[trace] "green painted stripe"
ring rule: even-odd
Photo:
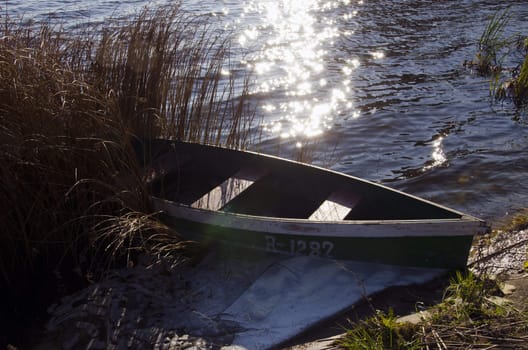
[[[228,229],[212,225],[201,224],[184,220],[180,220],[164,215],[164,220],[182,234],[188,234],[191,239],[196,239],[206,243],[218,242],[247,247],[251,249],[264,250],[273,253],[279,253],[297,255],[311,255],[341,260],[354,260],[397,265],[436,268],[457,269],[465,268],[472,241],[472,236],[423,236],[403,237],[359,238],[286,235]]]

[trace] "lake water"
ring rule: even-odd
[[[489,81],[461,65],[475,56],[478,40],[490,16],[499,10],[508,8],[511,16],[505,35],[517,33],[528,35],[528,3],[524,0],[512,1],[360,0],[288,0],[183,0],[183,8],[192,13],[209,15],[214,24],[233,36],[234,57],[239,68],[254,72],[253,97],[264,128],[260,150],[276,154],[279,145],[285,155],[304,149],[309,143],[316,143],[314,163],[385,184],[492,221],[496,220],[528,204],[528,119],[508,102],[495,103],[489,93]],[[0,2],[2,19],[6,15],[40,19],[55,18],[69,25],[101,21],[108,16],[124,16],[136,13],[145,5],[158,6],[171,1],[119,1],[103,0],[71,1],[4,0]],[[516,61],[506,61],[505,65],[511,67],[521,61],[518,56]]]

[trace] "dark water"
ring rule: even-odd
[[[337,166],[341,170],[386,183],[397,188],[425,197],[488,219],[495,219],[516,208],[526,205],[528,188],[524,179],[527,174],[526,152],[528,144],[526,120],[516,120],[517,114],[510,104],[495,104],[489,95],[489,81],[462,67],[463,60],[473,58],[478,40],[489,16],[509,5],[512,16],[509,29],[527,34],[528,3],[521,1],[502,2],[482,1],[367,1],[357,24],[359,34],[342,42],[338,51],[346,55],[357,51],[361,53],[382,46],[386,53],[382,61],[369,61],[355,72],[354,81],[357,92],[357,105],[365,115],[353,123],[349,122],[336,129],[336,137],[346,142],[339,150],[342,160]]]
[[[195,14],[209,14],[217,27],[233,35],[234,59],[239,70],[254,71],[253,94],[258,116],[265,122],[260,150],[275,153],[277,149],[301,151],[309,144],[316,143],[314,163],[382,183],[492,221],[528,205],[528,155],[528,126],[526,113],[519,113],[509,102],[497,103],[489,96],[489,78],[479,76],[461,64],[475,56],[478,40],[491,14],[508,8],[511,17],[504,36],[516,33],[528,35],[528,1],[434,1],[378,0],[374,1],[272,0],[239,1],[235,0],[183,0],[183,7]],[[1,2],[2,12],[40,18],[57,17],[74,24],[103,20],[107,16],[133,14],[149,1],[14,1]],[[519,56],[505,60],[505,66],[511,67],[520,62]],[[171,1],[158,1],[149,3],[155,7]]]

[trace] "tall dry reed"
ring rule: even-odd
[[[74,277],[84,281],[112,266],[133,264],[138,255],[143,254],[155,261],[167,260],[177,262],[192,253],[191,245],[178,239],[176,233],[158,221],[149,208],[148,191],[130,139],[160,136],[237,147],[246,145],[253,115],[247,111],[247,79],[223,74],[228,60],[228,42],[213,33],[204,19],[188,17],[175,5],[169,8],[145,10],[132,20],[114,21],[112,26],[74,34],[45,25],[34,27],[20,25],[6,21],[0,30],[0,222],[0,275],[1,299],[14,301],[0,304],[0,327],[5,328],[9,322],[16,330],[30,308],[41,305],[57,294],[57,286],[70,283]]]
[[[182,15],[179,6],[158,11],[145,10],[133,22],[116,22],[117,30],[103,29],[88,71],[95,75],[100,90],[111,91],[117,98],[119,111],[139,136],[150,137],[156,136],[171,137],[182,140],[221,145],[237,148],[246,146],[252,121],[252,113],[247,109],[248,86],[247,77],[239,77],[229,74],[229,42],[227,38],[214,33],[205,18]]]

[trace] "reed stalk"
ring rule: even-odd
[[[510,17],[508,10],[497,12],[492,16],[484,30],[478,43],[478,50],[474,61],[466,61],[464,64],[469,67],[475,68],[478,73],[485,75],[491,75],[490,88],[491,94],[496,98],[500,100],[508,99],[512,100],[517,108],[521,108],[525,106],[528,100],[528,71],[527,38],[523,38],[519,35],[515,35],[508,38],[503,37],[504,30],[509,21]],[[524,52],[524,60],[520,65],[513,69],[503,69],[502,65],[503,59],[514,51],[516,46],[517,51]],[[511,71],[511,78],[504,78],[504,72]]]
[[[490,19],[478,42],[478,48],[474,64],[475,64],[478,72],[482,74],[488,74],[494,72],[500,71],[502,67],[502,63],[505,53],[501,54],[501,50],[508,47],[511,44],[510,39],[503,38],[504,29],[509,22],[510,16],[508,11],[502,11],[494,14]]]
[[[158,11],[145,10],[135,21],[117,23],[118,29],[112,32],[104,29],[90,72],[99,79],[99,89],[112,92],[117,96],[119,110],[139,137],[169,137],[182,140],[221,145],[238,148],[247,145],[248,131],[252,123],[252,114],[247,111],[248,78],[222,74],[230,70],[228,63],[229,47],[228,38],[221,37],[211,31],[204,18],[182,16],[178,6]]]

